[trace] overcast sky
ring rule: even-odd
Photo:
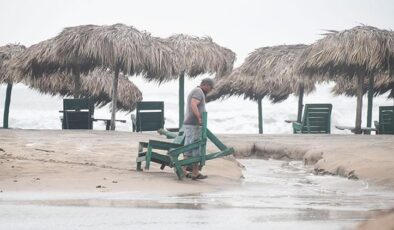
[[[256,48],[273,45],[303,43],[310,44],[320,37],[323,29],[330,29],[341,30],[356,26],[361,23],[385,29],[394,29],[394,1],[386,0],[301,0],[274,0],[270,1],[258,0],[224,0],[220,1],[208,0],[189,1],[185,0],[141,0],[137,1],[127,0],[113,0],[109,1],[95,0],[0,0],[0,45],[11,43],[20,43],[27,46],[55,36],[65,27],[86,24],[107,24],[122,23],[135,26],[138,30],[146,30],[156,36],[166,37],[176,33],[183,33],[201,36],[210,36],[219,44],[229,48],[237,53],[237,59],[236,66],[240,65],[246,56]]]

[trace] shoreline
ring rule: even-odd
[[[234,147],[235,151],[234,157],[228,157],[209,161],[203,171],[210,177],[206,180],[198,181],[198,186],[190,180],[178,181],[172,169],[160,170],[157,164],[153,164],[152,169],[147,172],[135,172],[135,160],[137,152],[138,142],[153,139],[171,141],[155,133],[141,133],[69,130],[40,130],[0,129],[0,191],[16,191],[30,189],[40,191],[119,191],[151,191],[171,194],[210,191],[228,186],[237,186],[241,183],[242,173],[242,166],[235,158],[249,158],[253,157],[265,159],[271,158],[284,161],[295,160],[301,160],[306,165],[313,166],[315,175],[336,175],[352,179],[360,179],[388,190],[394,190],[394,146],[394,137],[387,135],[376,136],[338,135],[267,135],[223,134],[218,136],[228,146]],[[216,151],[210,142],[207,146],[207,151]],[[64,183],[59,183],[56,176],[61,176]],[[74,178],[78,178],[78,183],[72,183]]]
[[[197,195],[201,193],[219,191],[241,186],[242,182],[242,166],[236,158],[276,159],[285,161],[298,160],[314,168],[315,173],[321,175],[336,175],[356,180],[360,179],[383,190],[394,191],[394,136],[324,135],[269,135],[223,134],[218,136],[225,144],[235,148],[234,156],[208,161],[203,171],[209,176],[207,180],[195,181],[187,179],[179,181],[172,169],[160,170],[158,164],[152,164],[150,172],[137,172],[135,160],[139,141],[154,139],[171,141],[155,133],[138,133],[101,131],[41,130],[0,129],[0,195],[3,205],[12,204],[80,205],[106,206],[109,201],[112,205],[157,208],[191,208],[177,204],[163,204],[142,199],[133,201],[123,200],[111,203],[111,199],[107,200],[86,198],[72,199],[82,194],[101,197],[107,195],[131,194],[145,196],[167,196]],[[359,225],[358,229],[376,229],[376,226],[393,226],[394,210],[387,210],[374,215]],[[24,193],[34,196],[40,194],[45,196],[38,200],[19,200]],[[207,146],[207,151],[214,151],[213,146],[210,142]],[[55,199],[62,194],[68,194],[62,199]],[[3,198],[15,196],[15,200]],[[56,196],[52,201],[49,196]]]

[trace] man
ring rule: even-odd
[[[186,145],[190,144],[199,140],[201,135],[202,115],[203,112],[206,112],[205,103],[205,96],[213,89],[214,85],[214,81],[210,78],[206,78],[201,81],[201,85],[193,89],[189,94],[187,100],[186,114],[184,122],[185,144]],[[200,173],[199,167],[200,166],[196,163],[192,165],[192,173],[187,173],[184,168],[185,175],[190,178],[190,176],[193,180],[200,179],[204,179],[208,177]],[[184,153],[185,158],[196,156],[200,156],[200,149],[196,149]]]

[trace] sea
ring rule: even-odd
[[[43,94],[20,83],[13,86],[10,110],[9,127],[16,129],[62,129],[60,120],[62,105],[62,97]],[[257,102],[234,96],[226,99],[207,103],[208,119],[208,127],[215,133],[251,134],[258,133],[258,109]],[[335,83],[318,84],[314,93],[304,96],[304,104],[311,103],[331,103],[333,107],[331,122],[332,126],[331,132],[335,134],[347,134],[351,132],[336,129],[335,125],[353,126],[355,122],[356,106],[356,97],[335,96],[330,92]],[[147,81],[137,76],[128,78],[143,92],[143,101],[165,101],[165,128],[173,128],[178,126],[178,81],[174,80],[160,84]],[[291,95],[288,99],[280,103],[273,104],[267,99],[263,99],[263,130],[265,134],[292,134],[292,126],[284,120],[294,120],[297,116],[298,97]],[[127,123],[117,123],[116,130],[130,132],[132,131],[131,115],[136,113],[119,111],[116,115],[117,119],[124,119]],[[378,106],[394,105],[394,99],[387,99],[387,94],[375,97],[373,103],[373,120],[378,120]],[[95,118],[109,119],[111,117],[109,105],[95,109]],[[185,79],[185,96],[193,88],[199,85],[203,76],[193,79]],[[0,122],[2,122],[5,99],[6,85],[2,84],[0,88]],[[366,126],[367,96],[363,97],[363,103],[362,126]],[[105,130],[105,122],[94,122],[94,130]]]

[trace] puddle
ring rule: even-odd
[[[268,160],[240,160],[245,167],[244,174],[245,178],[241,186],[235,189],[210,193],[176,196],[151,195],[132,193],[104,194],[81,194],[77,195],[61,194],[21,194],[5,193],[0,195],[0,229],[136,229],[237,229],[241,226],[246,229],[351,229],[361,221],[366,219],[376,211],[394,207],[394,194],[368,185],[362,181],[355,181],[333,176],[317,176],[312,174],[310,169],[304,167],[301,162],[284,163],[283,161]]]

